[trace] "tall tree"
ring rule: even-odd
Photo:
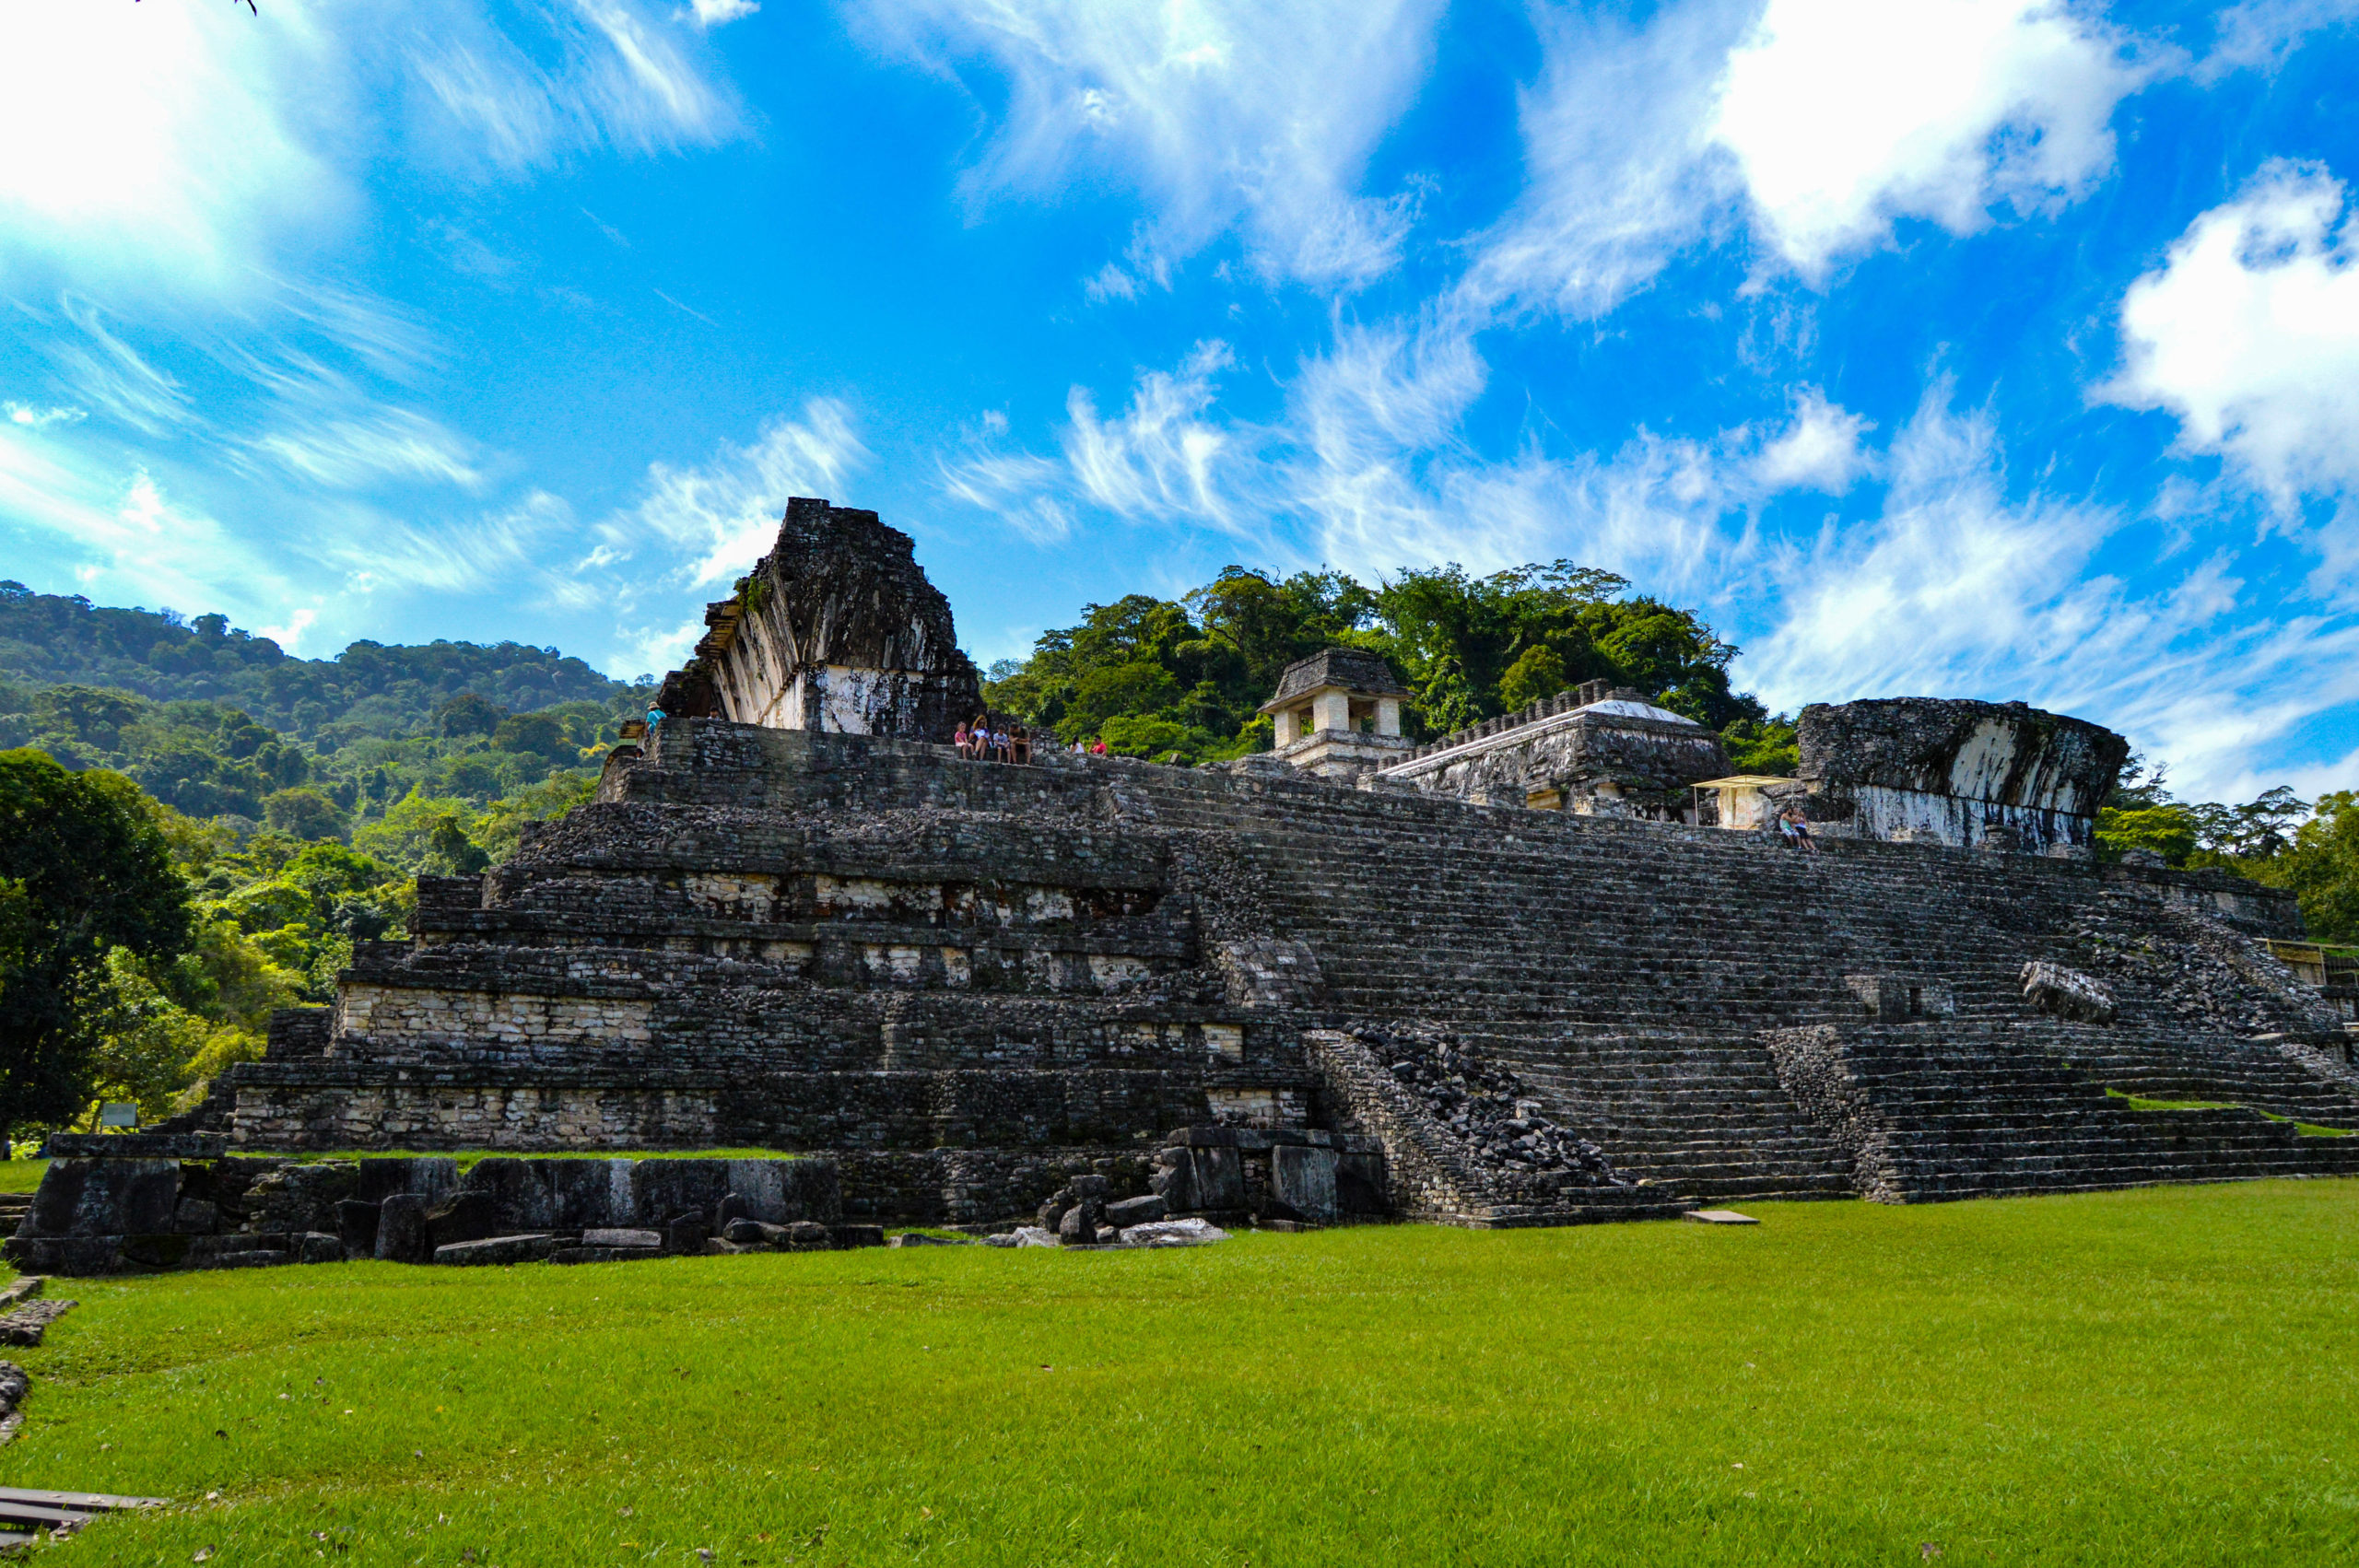
[[[71,773],[39,751],[0,752],[0,883],[13,884],[10,972],[0,978],[0,1132],[31,1122],[59,1122],[79,1112],[88,1094],[91,1041],[85,1004],[105,979],[108,954],[118,947],[143,957],[165,958],[186,948],[192,938],[188,887],[172,864],[169,845],[134,782],[107,771]]]

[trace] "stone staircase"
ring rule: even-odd
[[[2058,1054],[2059,1031],[2031,1026],[1931,1024],[1888,1027],[1829,1025],[1772,1033],[1769,1043],[1789,1092],[1851,1153],[1862,1192],[1890,1201],[2080,1190],[2263,1176],[2359,1174],[2359,1138],[2310,1137],[2246,1108],[2138,1111]]]
[[[1758,836],[1309,790],[1271,780],[1242,837],[1262,866],[1275,928],[1316,952],[1334,1016],[1449,1028],[1540,1089],[1552,1117],[1599,1142],[1622,1172],[1707,1200],[1851,1195],[1928,1197],[2359,1170],[2359,1141],[2306,1138],[2249,1111],[2134,1112],[2104,1087],[2155,1097],[2224,1100],[2330,1126],[2359,1126],[2359,1098],[2276,1047],[2184,1022],[2161,1029],[2131,1000],[2120,1027],[2057,1024],[2028,1010],[2020,985],[2027,959],[2071,961],[2076,920],[2119,899],[2090,865],[1837,839],[1805,856]],[[1874,1167],[1794,1100],[1765,1040],[1769,1032],[1864,1021],[1848,975],[1903,973],[1942,984],[1954,1012],[1921,1027],[1978,1046],[1961,1056],[1884,1047],[1875,1078],[1883,1131]],[[1164,828],[1211,828],[1231,814],[1172,788],[1154,797]]]

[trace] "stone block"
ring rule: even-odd
[[[338,1204],[338,1232],[348,1255],[355,1257],[374,1257],[380,1210],[379,1203],[356,1199],[347,1199]]]
[[[299,1261],[300,1253],[281,1249],[250,1249],[215,1254],[197,1266],[205,1269],[222,1270],[278,1267]]]
[[[695,1256],[703,1253],[703,1244],[709,1237],[708,1223],[702,1211],[691,1211],[674,1215],[663,1226],[663,1248],[668,1255]]]
[[[1150,1194],[1107,1203],[1105,1210],[1105,1222],[1121,1230],[1133,1225],[1164,1220],[1168,1211],[1165,1199],[1158,1195]]]
[[[480,1161],[465,1175],[463,1189],[489,1195],[499,1225],[512,1231],[570,1231],[633,1223],[630,1174],[633,1162],[615,1159],[531,1159],[491,1157]]]
[[[854,1224],[840,1224],[830,1227],[830,1232],[836,1249],[848,1249],[884,1246],[886,1239],[882,1225]]]
[[[175,1209],[172,1229],[177,1234],[192,1235],[214,1234],[220,1225],[220,1214],[217,1205],[202,1198],[182,1197]]]
[[[172,1231],[182,1168],[177,1159],[95,1159],[76,1157],[52,1160],[18,1234],[26,1237],[64,1236],[116,1236]]]
[[[489,1238],[499,1227],[492,1196],[488,1192],[462,1190],[452,1194],[428,1210],[425,1219],[431,1248]]]
[[[216,1237],[175,1234],[169,1235],[125,1237],[120,1240],[120,1256],[124,1268],[136,1271],[162,1271],[186,1267],[200,1243],[215,1241]]]
[[[2116,1003],[2109,990],[2095,978],[2079,971],[2045,961],[2025,963],[2021,977],[2025,999],[2035,1007],[2061,1018],[2090,1023],[2110,1023],[2116,1015]]]
[[[385,1197],[380,1205],[373,1255],[378,1260],[422,1265],[429,1260],[433,1250],[427,1223],[428,1198],[417,1193],[395,1192]]]
[[[1281,1217],[1314,1223],[1332,1223],[1336,1214],[1336,1176],[1338,1156],[1330,1148],[1278,1147],[1272,1151],[1272,1198],[1285,1211]]]
[[[1381,1153],[1343,1153],[1338,1155],[1335,1180],[1337,1211],[1341,1214],[1371,1216],[1390,1213],[1391,1207],[1387,1184],[1386,1163]]]
[[[610,1262],[620,1262],[656,1258],[664,1255],[660,1247],[585,1246],[557,1248],[550,1254],[549,1262],[563,1265]]]
[[[122,1248],[126,1238],[112,1236],[84,1236],[32,1238],[20,1236],[7,1240],[3,1250],[9,1262],[25,1272],[68,1277],[97,1277],[126,1271]],[[177,1242],[182,1238],[152,1238]]]
[[[1191,1160],[1190,1186],[1194,1200],[1191,1207],[1200,1211],[1240,1211],[1248,1206],[1242,1154],[1235,1148],[1198,1148],[1188,1151]]]
[[[211,1161],[228,1156],[229,1141],[222,1134],[194,1133],[77,1134],[60,1132],[51,1134],[45,1144],[46,1156],[53,1160],[64,1158],[98,1158]]]
[[[309,1232],[300,1236],[299,1260],[306,1264],[332,1263],[344,1261],[347,1253],[341,1236],[320,1232]]]
[[[752,1217],[750,1208],[742,1193],[732,1191],[724,1196],[715,1210],[715,1223],[726,1236],[728,1227],[734,1222]]]
[[[800,1251],[831,1250],[834,1246],[833,1233],[827,1226],[813,1221],[796,1221],[786,1226],[786,1246],[792,1250]]]
[[[418,1194],[431,1202],[456,1189],[461,1185],[456,1159],[443,1156],[405,1156],[364,1159],[358,1162],[354,1197],[363,1201],[381,1202],[396,1193]]]
[[[918,1232],[906,1232],[891,1237],[890,1246],[897,1248],[910,1248],[970,1246],[976,1244],[973,1238],[939,1236]]]
[[[1129,1227],[1121,1233],[1121,1243],[1127,1246],[1157,1247],[1201,1246],[1227,1239],[1230,1234],[1200,1218],[1184,1218],[1180,1220],[1159,1221]]]
[[[436,1248],[431,1261],[439,1265],[476,1266],[534,1262],[548,1259],[557,1249],[555,1238],[546,1234],[499,1236],[443,1245]]]
[[[663,1244],[663,1233],[653,1229],[614,1227],[587,1228],[582,1232],[581,1246],[595,1249],[659,1249]]]

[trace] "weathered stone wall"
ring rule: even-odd
[[[1689,787],[1697,781],[1726,775],[1731,767],[1719,736],[1702,726],[1659,717],[1632,692],[1583,703],[1572,693],[1566,693],[1416,748],[1408,759],[1381,769],[1379,780],[1475,803],[1535,807],[1661,821],[1690,820]]]
[[[1956,846],[1973,845],[2002,826],[2034,848],[2090,845],[2096,813],[2129,752],[2127,740],[2097,725],[2025,706],[1923,698],[1896,698],[1806,707],[1798,719],[1799,777],[1828,802],[1841,802],[1860,836],[1880,839],[1919,837]]]
[[[939,745],[688,720],[667,722],[642,755],[611,761],[596,802],[533,834],[511,862],[467,883],[423,883],[414,943],[363,945],[346,979],[342,1025],[284,1030],[287,1048],[232,1071],[231,1126],[251,1146],[758,1146],[840,1152],[851,1212],[967,1224],[1017,1217],[1078,1174],[1129,1170],[1183,1129],[1224,1123],[1289,1132],[1338,1114],[1306,1056],[1303,1033],[1357,1020],[1433,1020],[1532,1082],[1553,1116],[1669,1197],[1855,1191],[1850,1160],[1781,1086],[1763,1032],[1861,1020],[1858,977],[1903,977],[1948,1007],[1945,1028],[2033,1031],[2023,1048],[2099,1061],[2091,1026],[2039,1024],[2016,978],[2033,959],[2087,967],[2081,933],[2091,919],[2171,942],[2170,919],[2197,919],[2230,946],[2299,929],[2290,898],[2224,878],[1921,844],[1831,839],[1805,857],[1757,834],[1478,805],[1402,790],[1349,790],[1261,767],[1186,770],[1052,754],[1028,768],[968,764]],[[2257,1066],[2224,1021],[2189,1022],[2165,993],[2130,981],[2107,1039],[2168,1047],[2236,1086],[2331,1121],[2344,1102],[2285,1051]],[[2255,993],[2272,1028],[2312,1029],[2302,1010]],[[2029,1116],[2008,1137],[2042,1137]]]
[[[958,650],[948,603],[916,567],[910,537],[882,524],[874,512],[833,507],[821,498],[792,498],[774,547],[745,579],[736,597],[707,607],[708,632],[688,665],[665,682],[658,705],[684,716],[713,716],[762,727],[946,741],[958,723],[980,711],[980,684],[972,663]]]

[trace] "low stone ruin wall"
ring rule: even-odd
[[[219,1137],[53,1138],[53,1162],[5,1256],[21,1270],[44,1274],[91,1275],[341,1261],[359,1257],[406,1262],[509,1261],[636,1246],[671,1253],[882,1244],[881,1227],[843,1224],[837,1167],[826,1159],[482,1159],[463,1174],[454,1157],[392,1157],[316,1161],[231,1156]],[[504,1251],[486,1245],[501,1239],[520,1244]],[[733,1242],[731,1229],[753,1228]]]

